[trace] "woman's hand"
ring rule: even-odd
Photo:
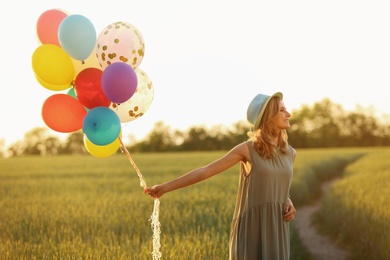
[[[145,188],[144,191],[144,193],[149,195],[154,198],[158,198],[162,196],[163,194],[161,187],[161,185],[153,185],[155,186]]]
[[[290,198],[288,198],[288,200],[285,206],[284,211],[283,220],[286,221],[290,222],[291,221],[295,218],[296,210]]]

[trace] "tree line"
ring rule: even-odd
[[[291,111],[292,116],[290,120],[291,127],[288,131],[289,143],[296,148],[354,147],[383,146],[390,146],[390,131],[389,122],[381,122],[371,111],[364,109],[349,112],[345,111],[341,105],[333,103],[327,97],[311,106],[303,104],[299,109]],[[133,152],[150,152],[227,150],[246,140],[250,126],[245,120],[235,122],[232,126],[218,125],[209,127],[203,126],[193,126],[184,131],[172,129],[161,121],[156,123],[150,132],[143,140],[136,142],[127,148]],[[7,155],[12,156],[39,155],[88,154],[83,142],[84,134],[80,131],[70,133],[64,142],[51,134],[48,128],[38,127],[26,133],[23,139],[11,144],[7,149]]]

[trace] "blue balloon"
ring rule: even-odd
[[[107,145],[115,141],[118,137],[121,131],[121,127],[120,120],[118,116],[114,111],[107,107],[99,106],[89,110],[84,118],[82,126],[83,133],[87,136],[88,140],[92,142],[93,144],[102,146]]]
[[[92,23],[89,19],[84,16],[77,14],[72,14],[63,19],[59,26],[58,31],[58,38],[61,46],[65,51],[68,54],[73,58],[77,60],[86,60],[91,54],[95,47],[97,39],[96,31]]]

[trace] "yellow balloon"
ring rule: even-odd
[[[69,83],[61,85],[56,85],[47,83],[42,80],[36,75],[35,74],[36,79],[39,83],[41,85],[47,89],[54,91],[60,91],[65,90],[71,88],[72,85]]]
[[[60,86],[67,85],[69,86],[74,79],[75,72],[71,58],[62,48],[56,45],[50,44],[43,44],[38,47],[34,52],[32,56],[32,66],[36,77],[40,79],[39,83],[44,82],[50,85]]]
[[[87,68],[97,68],[103,70],[99,63],[96,52],[96,50],[94,50],[87,59],[86,59],[82,61],[75,59],[71,57],[72,62],[74,67],[75,73],[74,78],[76,78],[79,73],[83,70]]]
[[[107,145],[100,146],[92,143],[92,142],[88,140],[88,139],[85,134],[83,139],[84,143],[84,145],[89,153],[94,156],[96,157],[103,158],[108,157],[112,155],[117,151],[120,146],[120,143],[119,138],[115,139],[115,141]]]

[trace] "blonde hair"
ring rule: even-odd
[[[280,101],[280,97],[274,95],[270,100],[265,110],[263,115],[258,129],[255,129],[248,132],[249,141],[253,143],[255,149],[259,155],[268,158],[272,158],[276,156],[278,148],[284,155],[287,151],[288,143],[288,138],[287,131],[284,129],[280,131],[276,129],[275,125],[272,120],[276,117],[280,109],[279,105]],[[276,135],[277,137],[277,143],[273,142]]]

